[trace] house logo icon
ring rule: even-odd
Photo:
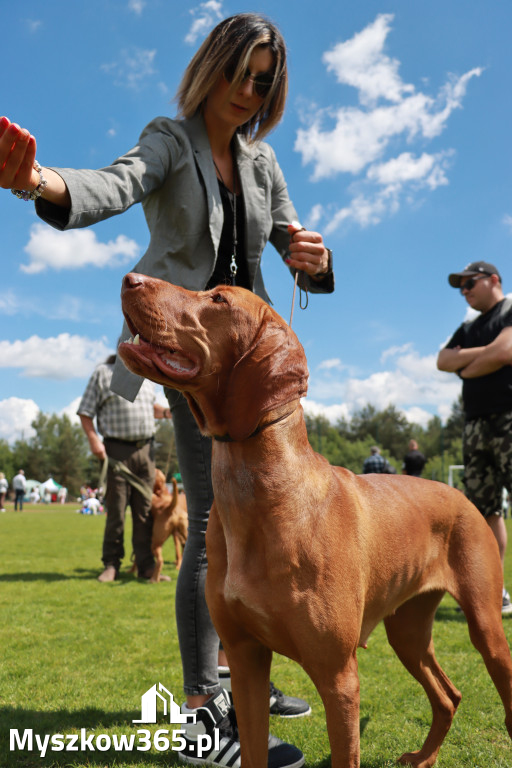
[[[163,705],[163,714],[169,717],[169,722],[173,724],[196,723],[196,714],[182,714],[179,705],[174,702],[174,696],[160,683],[154,685],[141,696],[141,718],[132,720],[133,723],[155,724],[157,721],[157,716],[158,704]]]

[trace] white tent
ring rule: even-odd
[[[59,484],[54,481],[52,477],[49,477],[45,482],[40,485],[40,491],[42,500],[47,502],[51,501],[53,495],[56,495],[61,487]]]

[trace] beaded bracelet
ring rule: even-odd
[[[34,163],[34,169],[39,173],[40,181],[38,185],[34,190],[30,191],[14,189],[11,189],[12,194],[25,201],[33,201],[38,199],[44,191],[48,183],[42,173],[42,167],[36,160]]]

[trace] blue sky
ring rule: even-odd
[[[223,17],[245,10],[266,14],[281,28],[289,48],[290,92],[284,121],[268,139],[275,149],[302,223],[321,232],[335,256],[336,290],[332,296],[311,296],[307,310],[295,309],[293,325],[309,357],[310,383],[306,407],[335,419],[372,402],[378,409],[392,403],[423,425],[433,413],[446,418],[460,389],[456,377],[436,371],[435,360],[439,347],[465,317],[465,301],[447,284],[447,274],[481,258],[499,266],[507,293],[512,287],[511,111],[512,5],[506,0],[485,4],[475,0],[368,0],[337,4],[329,0],[262,0],[256,5],[223,2],[185,3],[172,0],[90,0],[86,3],[28,0],[11,8],[9,33],[2,36],[3,61],[11,63],[2,78],[0,112],[29,129],[37,137],[40,164],[67,167],[103,167],[134,145],[141,130],[157,114],[175,115],[173,98],[185,66],[209,29]],[[59,234],[39,221],[32,206],[4,191],[0,198],[2,249],[0,372],[0,436],[10,440],[30,435],[30,423],[38,411],[73,413],[93,367],[112,350],[121,328],[120,280],[144,251],[149,238],[140,206],[87,230]],[[293,287],[291,278],[271,247],[263,253],[263,275],[276,309],[288,320]]]

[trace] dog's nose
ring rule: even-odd
[[[143,286],[146,280],[145,276],[135,273],[128,273],[123,279],[122,283],[121,296],[128,290],[132,290]]]

